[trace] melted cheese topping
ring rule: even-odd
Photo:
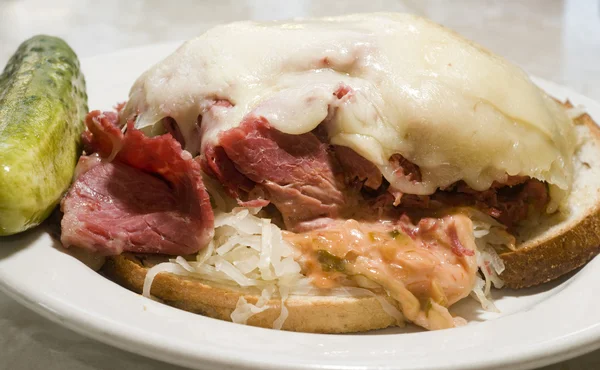
[[[507,174],[529,176],[552,184],[551,195],[567,194],[572,180],[572,157],[575,142],[572,122],[562,107],[533,84],[521,69],[451,31],[422,18],[403,14],[363,14],[292,22],[242,22],[219,26],[186,43],[175,52],[143,74],[132,87],[124,118],[138,114],[136,126],[149,132],[160,132],[155,124],[165,117],[175,118],[185,139],[186,149],[194,153],[215,140],[219,132],[237,126],[247,115],[262,115],[278,130],[292,134],[307,133],[325,120],[332,144],[348,146],[378,166],[392,186],[405,193],[427,194],[460,180],[477,190],[486,190],[493,181],[503,181]],[[413,182],[395,174],[388,160],[396,152],[421,168],[422,182]],[[341,87],[350,87],[350,92],[340,99],[334,94]],[[214,104],[218,100],[228,100],[233,106]]]

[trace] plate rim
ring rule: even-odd
[[[109,345],[148,357],[182,366],[198,366],[192,361],[197,361],[198,356],[179,357],[181,348],[169,347],[158,347],[149,340],[144,341],[132,334],[126,335],[121,331],[123,323],[116,324],[112,327],[103,326],[102,320],[90,321],[84,316],[88,312],[79,307],[70,307],[68,303],[19,290],[19,284],[4,276],[4,266],[11,261],[12,255],[0,259],[0,290],[23,305],[49,319],[78,333]],[[576,357],[600,348],[600,322],[590,326],[565,343],[554,344],[555,347],[550,355],[541,347],[526,352],[507,360],[497,358],[465,367],[465,363],[451,364],[447,369],[492,369],[509,366],[515,369],[524,369],[546,365]],[[249,369],[259,366],[266,369],[304,369],[308,368],[333,369],[349,369],[358,367],[351,364],[299,364],[275,362],[263,362],[253,358],[240,359],[216,354],[203,353],[201,357],[205,362],[201,364],[213,367],[230,366],[240,369]],[[82,65],[97,63],[105,59],[147,53],[165,48],[173,49],[182,43],[177,41],[124,49],[109,53],[97,55],[81,59]],[[599,112],[595,116],[600,119],[600,103],[559,84],[531,75],[532,81],[546,90],[560,91],[558,98],[564,99],[566,95],[577,104],[583,104],[588,107],[592,107]],[[43,227],[26,233],[27,235],[44,234]],[[589,272],[591,263],[576,274],[580,277],[585,270]],[[99,279],[108,280],[99,275]],[[467,328],[460,328],[452,330],[463,330]]]

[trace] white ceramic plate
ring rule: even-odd
[[[399,329],[389,329],[361,335],[326,335],[283,332],[228,323],[177,310],[134,294],[107,280],[64,252],[43,228],[39,228],[21,235],[0,239],[0,286],[14,298],[50,319],[83,334],[123,349],[176,364],[197,368],[251,368],[274,369],[358,369],[385,368],[408,369],[478,369],[507,368],[522,369],[540,366],[577,356],[600,347],[600,295],[593,293],[600,278],[600,259],[596,259],[578,272],[550,285],[522,291],[501,291],[495,293],[500,314],[489,314],[477,309],[477,305],[467,298],[453,310],[471,321],[466,327],[436,332],[420,332],[414,329],[401,333]],[[84,60],[82,64],[87,79],[90,109],[108,109],[118,101],[124,101],[135,78],[148,67],[175,49],[174,43],[119,52]],[[556,97],[570,99],[576,104],[583,104],[596,119],[600,119],[600,105],[567,89],[536,78],[539,85]]]

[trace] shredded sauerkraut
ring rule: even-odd
[[[474,298],[479,301],[484,309],[490,311],[499,312],[491,299],[491,289],[492,285],[496,288],[501,288],[504,284],[503,280],[499,276],[505,269],[504,263],[496,251],[496,248],[504,248],[515,249],[515,239],[506,230],[505,226],[499,223],[492,218],[478,211],[472,210],[468,210],[473,223],[473,232],[477,248],[476,253],[476,259],[479,269],[471,295]]]
[[[343,287],[324,290],[315,288],[307,277],[302,274],[300,264],[295,260],[294,249],[290,243],[283,239],[281,229],[272,223],[269,219],[258,217],[260,208],[233,208],[232,212],[215,211],[215,236],[208,246],[191,261],[182,257],[178,257],[150,268],[144,282],[143,295],[150,298],[150,288],[155,277],[162,272],[198,278],[228,286],[254,289],[261,294],[256,303],[250,303],[242,294],[231,316],[233,322],[246,324],[249,318],[270,308],[274,299],[280,300],[280,314],[273,324],[273,329],[281,329],[288,315],[286,301],[291,296],[306,296],[329,295],[349,297],[371,296],[377,298],[385,312],[395,319],[400,326],[404,323],[404,315],[381,295],[373,293],[372,289],[381,290],[381,286],[360,275],[352,277],[359,287]],[[495,250],[495,246],[514,248],[514,239],[505,231],[505,227],[487,215],[474,210],[467,210],[473,222],[473,230],[477,248],[476,255],[479,272],[470,296],[479,301],[485,310],[498,311],[490,298],[491,285],[501,289],[503,282],[499,276],[504,269],[504,264]],[[220,206],[225,207],[222,199],[212,199]]]
[[[285,302],[290,294],[296,293],[301,294],[308,292],[312,288],[308,278],[301,274],[301,268],[294,258],[294,251],[291,245],[283,239],[281,229],[267,219],[257,217],[260,208],[235,208],[230,212],[215,211],[215,236],[206,248],[197,255],[195,262],[179,257],[153,267],[148,271],[144,284],[143,295],[149,297],[151,284],[156,275],[162,271],[201,279],[235,287],[245,287],[258,289],[262,292],[256,304],[251,304],[242,296],[239,300],[235,309],[231,315],[232,321],[245,324],[250,317],[269,308],[269,302],[277,294],[281,301],[281,311],[273,326],[276,330],[281,328],[288,314]]]

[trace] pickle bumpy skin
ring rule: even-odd
[[[50,214],[71,182],[76,164],[81,151],[81,133],[84,128],[83,120],[87,111],[87,98],[84,78],[81,72],[76,54],[63,40],[55,37],[40,35],[23,42],[9,61],[0,78],[0,235],[8,235],[20,232],[39,224]]]

